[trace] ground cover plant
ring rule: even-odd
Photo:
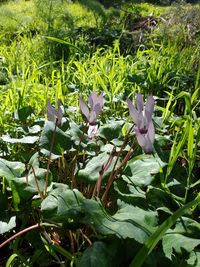
[[[96,266],[100,267],[113,266],[128,266],[132,267],[147,266],[179,266],[196,267],[200,266],[200,232],[199,213],[200,209],[199,178],[200,123],[199,114],[200,65],[199,12],[199,5],[174,5],[170,7],[155,6],[148,4],[133,4],[130,0],[120,5],[120,1],[112,5],[106,1],[44,1],[8,1],[0,5],[4,19],[0,16],[0,162],[0,266]]]

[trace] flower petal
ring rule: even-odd
[[[140,130],[140,131],[142,130],[143,132],[146,128],[147,131],[148,126],[148,122],[146,117],[143,111],[139,113],[138,112],[137,125],[137,126]]]
[[[154,100],[153,96],[149,96],[146,103],[145,111],[148,111],[148,115],[151,119],[152,117],[152,116],[154,108]]]
[[[155,137],[155,131],[154,126],[152,120],[151,121],[149,124],[148,131],[148,136],[152,144],[153,145]]]
[[[83,101],[81,97],[79,98],[80,102],[79,100],[80,108],[81,110],[84,115],[87,119],[88,121],[89,117],[89,110],[85,103]]]
[[[54,107],[52,107],[52,106],[47,100],[46,106],[47,104],[47,116],[49,121],[55,122],[56,111]]]
[[[151,154],[153,151],[153,145],[150,140],[148,136],[146,136],[146,143],[144,147],[143,148],[143,149],[146,154]]]
[[[101,92],[101,93],[98,98],[98,101],[101,107],[102,108],[104,104],[104,97],[103,96],[104,92]]]
[[[58,125],[60,125],[62,121],[63,113],[63,111],[61,107],[61,103],[58,99],[58,108],[56,112],[57,113]]]
[[[94,136],[95,137],[96,134],[98,129],[98,125],[97,124],[95,125],[89,125],[88,132],[88,136],[91,140]]]
[[[96,114],[96,119],[98,117],[101,112],[102,107],[101,107],[100,103],[97,103],[94,107],[94,111]]]
[[[96,123],[97,115],[96,117],[96,113],[93,109],[89,114],[88,118],[88,122],[91,124],[95,124]]]
[[[143,95],[140,93],[138,93],[136,99],[136,104],[138,112],[142,112],[144,108],[143,99]]]
[[[98,97],[96,91],[92,92],[92,94],[88,97],[88,101],[92,110],[94,107],[98,102]]]
[[[135,132],[137,139],[138,143],[143,149],[145,147],[146,143],[145,135],[141,134],[139,129],[137,127],[135,128]]]
[[[128,98],[126,99],[129,109],[130,116],[131,116],[135,124],[137,125],[138,117],[138,113],[134,106],[133,105],[130,99]]]

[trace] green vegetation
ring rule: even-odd
[[[199,192],[200,156],[200,102],[199,98],[200,84],[200,7],[198,3],[194,5],[184,3],[165,6],[127,1],[102,1],[32,0],[28,1],[18,0],[0,2],[0,256],[0,266],[37,266],[118,267],[127,266],[134,267],[145,266],[159,267],[169,266],[196,267],[200,266],[200,197]],[[155,130],[155,139],[153,149],[146,148],[149,142],[148,135],[154,136],[148,112],[153,106],[149,99],[146,113],[141,111],[139,91],[147,100],[149,95],[153,95],[155,105],[152,119]],[[130,103],[127,98],[137,102],[138,119],[131,115]],[[104,91],[104,104],[92,94],[87,103],[88,96],[95,91],[99,94]],[[91,106],[90,115],[82,102]]]

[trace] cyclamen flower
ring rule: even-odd
[[[129,98],[127,98],[127,102],[129,107],[129,112],[136,126],[135,129],[137,140],[139,144],[142,148],[146,154],[148,154],[152,153],[153,149],[153,145],[155,136],[155,131],[154,126],[152,120],[152,116],[154,108],[154,100],[153,96],[149,96],[147,100],[145,108],[144,109],[143,97],[141,93],[138,93],[136,99],[136,104],[137,110],[134,106]]]
[[[97,121],[97,117],[98,117],[102,109],[104,103],[103,92],[98,96],[95,90],[88,98],[89,106],[90,104],[90,110],[88,107],[83,101],[81,97],[80,98],[80,108],[82,112],[86,118],[89,125],[88,132],[88,136],[89,138],[93,138],[96,134],[98,129]]]
[[[61,104],[59,100],[58,103],[58,109],[55,109],[47,100],[47,112],[48,120],[53,122],[56,123],[58,124],[56,125],[61,125],[62,118],[63,116],[63,112],[61,108]]]

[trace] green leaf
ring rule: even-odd
[[[25,170],[25,165],[23,163],[19,162],[14,162],[8,161],[4,159],[0,158],[0,176],[4,177],[8,180],[6,181],[10,181],[15,177],[20,177]]]
[[[46,184],[46,174],[47,170],[46,169],[38,168],[40,169],[36,169],[34,173],[31,171],[28,175],[27,177],[15,178],[12,181],[20,196],[26,199],[27,198],[28,198],[34,194],[36,194],[40,192],[43,192]],[[48,185],[50,185],[52,178],[51,173],[49,173]]]
[[[163,250],[166,256],[171,260],[173,252],[175,252],[178,254],[182,254],[183,259],[186,251],[189,253],[197,246],[200,244],[200,239],[196,238],[200,236],[200,224],[197,222],[187,217],[183,216],[177,220],[175,227],[172,229],[167,230],[166,234],[162,237]]]
[[[27,118],[33,114],[34,114],[34,112],[31,106],[26,106],[20,109],[15,112],[15,119],[17,119],[21,121],[22,122],[26,122]]]
[[[31,106],[27,106],[25,107],[24,107],[20,109],[18,109],[15,113],[15,119],[17,119],[21,121],[22,122],[26,122],[27,118],[33,114],[34,114],[33,108]]]
[[[121,145],[122,143],[123,142],[118,139],[121,137],[122,137],[122,129],[124,122],[125,121],[112,121],[114,120],[110,121],[105,125],[100,127],[98,131],[98,135],[103,138],[104,138],[108,141],[110,141],[114,143],[116,143],[116,145]]]
[[[81,141],[81,147],[84,143],[85,147],[88,142],[88,136],[82,131],[81,130],[79,126],[75,123],[74,122],[70,122],[70,127],[68,131],[66,133],[70,135],[71,139],[76,146],[78,146],[80,143],[80,139]]]
[[[151,215],[156,215],[144,211],[143,216],[141,214],[141,210],[133,209],[133,212],[137,212],[140,210],[137,217],[135,213],[129,216],[128,213],[128,209],[122,212],[117,213],[113,216],[108,214],[100,203],[92,199],[85,199],[79,191],[75,189],[73,190],[68,189],[61,193],[53,191],[48,197],[44,199],[41,205],[41,210],[44,218],[60,223],[64,223],[66,227],[70,228],[79,228],[82,224],[89,226],[96,232],[104,236],[116,236],[119,238],[124,239],[128,238],[133,239],[140,243],[143,243],[151,233],[151,226],[145,226],[145,219],[150,225],[151,218],[150,220]],[[139,225],[143,219],[144,220],[143,225]],[[137,218],[134,221],[134,216]]]
[[[196,252],[195,250],[191,252],[190,255],[189,259],[187,261],[188,265],[189,263],[191,267],[196,267],[200,266],[200,251],[197,250]]]
[[[187,152],[189,160],[192,160],[193,156],[194,140],[194,130],[192,122],[192,120],[191,120],[187,123],[189,124],[188,126],[189,130],[188,137]]]
[[[154,178],[155,175],[160,172],[160,167],[166,166],[165,165],[165,163],[151,155],[145,155],[140,159],[137,158],[139,157],[134,158],[128,162],[127,166],[124,171],[123,179],[127,182],[139,186],[146,186],[150,184]]]
[[[190,218],[183,216],[182,217],[178,219],[175,225],[176,226],[172,228],[174,229],[170,229],[166,232],[167,234],[176,233],[187,235],[189,237],[196,237],[200,236],[200,224],[196,221]]]
[[[120,201],[118,201],[119,210],[117,212],[113,217],[114,218],[121,221],[122,220],[127,220],[133,222],[134,225],[136,225],[145,231],[149,235],[153,233],[157,227],[158,221],[158,215],[156,211],[146,210],[142,208],[136,207],[132,205],[130,205]]]
[[[82,50],[78,47],[74,45],[69,42],[65,41],[65,40],[50,36],[46,36],[44,35],[41,37],[48,39],[52,41],[66,45],[75,49],[82,53]]]
[[[165,256],[169,258],[170,259],[172,258],[172,254],[175,252],[184,256],[185,251],[189,252],[193,251],[194,248],[200,244],[200,239],[197,239],[185,236],[181,234],[173,233],[168,233],[170,234],[166,234],[162,239],[163,250],[165,254]]]
[[[65,222],[67,223],[68,221],[73,222],[73,217],[77,215],[78,217],[78,212],[80,211],[80,204],[83,200],[84,198],[80,192],[76,189],[73,190],[69,189],[63,185],[62,187],[59,187],[51,191],[51,193],[42,201],[41,206],[41,210],[45,218],[48,219],[54,220],[58,222]],[[78,220],[77,216],[76,220]]]
[[[100,241],[96,241],[98,242],[94,242],[93,245],[86,249],[83,254],[80,260],[77,264],[76,266],[79,267],[92,267],[96,266],[101,267],[109,267],[113,266],[114,267],[111,256],[108,250],[108,246],[104,243]]]
[[[78,178],[85,182],[96,182],[99,176],[99,172],[101,171],[103,165],[107,163],[109,156],[110,155],[105,152],[102,153],[101,152],[98,156],[94,157],[90,160],[88,162],[86,165],[86,167],[78,172]],[[114,163],[116,159],[114,156],[112,162],[109,167],[104,174],[104,178],[109,175],[114,165]],[[116,167],[119,166],[119,161],[117,165]]]
[[[137,200],[142,201],[142,199],[146,200],[146,196],[144,191],[138,187],[130,184],[128,184],[122,180],[118,179],[115,183],[114,181],[114,189],[117,191],[119,195],[128,201],[134,200],[135,199],[139,199]]]
[[[81,222],[89,226],[97,232],[105,236],[111,236],[113,235],[119,238],[124,239],[128,238],[133,239],[140,243],[142,243],[147,239],[150,234],[149,230],[138,224],[137,221],[132,220],[131,221],[126,212],[122,213],[117,213],[113,216],[109,215],[102,206],[99,202],[92,200],[85,199],[82,204],[81,209],[84,215],[86,216],[82,216]]]
[[[13,143],[31,144],[32,144],[36,143],[39,139],[39,137],[37,136],[26,136],[22,138],[12,138],[6,135],[7,136],[2,136],[1,138],[4,142]]]
[[[179,218],[188,210],[192,207],[198,205],[200,202],[200,194],[198,194],[197,198],[196,198],[182,207],[180,208],[171,215],[168,219],[164,221],[152,235],[151,237],[147,239],[142,247],[136,255],[132,262],[131,261],[130,267],[140,267],[145,261],[148,256],[157,244],[162,238],[168,229],[174,225],[178,218]]]
[[[121,179],[117,179],[114,183],[114,189],[118,194],[120,199],[126,202],[126,203],[130,203],[141,207],[141,204],[143,207],[147,206],[146,203],[146,197],[145,192],[138,187],[127,183]]]
[[[49,120],[45,125],[43,130],[42,133],[40,141],[41,149],[42,147],[41,152],[48,156],[49,156],[52,142],[53,142],[52,157],[54,159],[59,157],[62,156],[65,151],[70,149],[72,146],[72,142],[70,136],[60,129],[61,128],[56,127],[56,132],[54,137],[55,125],[53,122],[49,122]]]
[[[33,155],[30,159],[28,165],[29,165],[28,168],[31,167],[34,169],[38,169],[39,167],[39,153],[37,152],[34,154]]]
[[[154,187],[150,186],[148,186],[148,189],[146,195],[146,199],[149,204],[150,205],[154,206],[154,208],[166,207],[172,210],[179,208],[179,207],[176,201],[173,197],[173,195],[159,188]]]
[[[6,216],[3,212],[0,217],[1,217],[0,226],[0,234],[3,234],[9,231],[15,227],[16,225],[16,216],[11,216],[13,217]]]

